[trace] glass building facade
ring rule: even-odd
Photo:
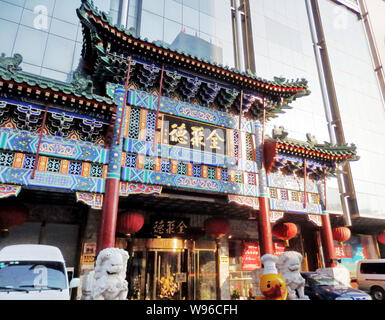
[[[358,153],[361,157],[359,161],[350,163],[358,208],[361,216],[385,218],[385,172],[380,169],[380,164],[385,161],[385,108],[378,82],[374,72],[372,57],[363,25],[357,14],[328,0],[318,2],[327,45],[334,83],[345,136],[348,141],[353,141],[357,146]]]
[[[322,0],[318,3],[327,46],[334,85],[346,140],[357,144],[360,161],[350,164],[359,212],[362,216],[385,218],[385,173],[377,168],[385,161],[385,107],[373,68],[371,56],[362,22],[357,13],[335,1]],[[304,78],[309,81],[310,95],[295,102],[295,109],[282,115],[268,124],[267,133],[275,126],[283,125],[294,139],[304,140],[307,132],[311,133],[322,143],[331,139],[328,125],[325,96],[322,86],[324,76],[315,54],[315,41],[312,35],[310,21],[309,0],[253,0],[246,1],[251,28],[250,33],[252,48],[245,47],[246,52],[252,49],[256,75],[271,80],[274,76]],[[122,25],[134,31],[136,35],[207,60],[231,67],[236,66],[236,43],[234,17],[234,0],[94,0],[95,5],[102,11],[109,13],[114,24]],[[0,0],[0,53],[10,57],[19,52],[23,57],[22,69],[27,72],[62,81],[71,81],[73,71],[79,67],[82,47],[82,29],[75,10],[80,6],[80,0]],[[331,180],[328,192],[329,204],[336,211],[341,211],[337,182]]]
[[[10,0],[6,1],[0,0],[0,7],[0,53],[11,56],[19,52],[23,57],[23,62],[21,66],[24,71],[50,78],[63,81],[70,81],[72,78],[72,73],[78,66],[81,54],[82,44],[82,32],[80,23],[75,11],[80,5],[80,0],[74,0],[63,1],[57,0]],[[100,0],[95,2],[99,9],[104,11],[109,12],[113,1]]]

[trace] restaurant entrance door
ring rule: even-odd
[[[195,300],[217,299],[216,247],[214,241],[206,241],[202,246],[202,242],[196,242],[191,240],[169,239],[134,239],[127,270],[127,280],[129,284],[129,288],[128,299],[135,299],[158,300],[164,299],[171,300]]]

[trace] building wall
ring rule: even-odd
[[[372,59],[363,24],[355,13],[329,0],[319,1],[320,12],[327,45],[343,128],[346,141],[355,143],[360,160],[350,164],[353,177],[359,212],[360,216],[385,218],[385,174],[382,170],[378,170],[378,164],[385,162],[385,107],[382,99],[378,81],[375,75]]]
[[[385,14],[385,1],[381,0],[366,0],[365,3],[367,7],[369,14],[369,18],[371,22],[372,30],[375,38],[378,51],[383,66],[385,62],[385,18],[384,20]]]
[[[289,110],[275,119],[270,120],[266,125],[265,134],[271,135],[274,127],[284,126],[289,133],[289,137],[304,141],[306,137],[306,133],[310,133],[315,136],[318,142],[330,141],[327,124],[324,105],[311,34],[305,1],[301,0],[284,1],[278,0],[249,0],[256,69],[256,74],[261,77],[272,80],[275,76],[289,79],[296,78],[304,78],[308,80],[311,94],[298,100],[293,103],[294,110]],[[341,213],[342,209],[340,201],[338,187],[336,179],[329,179],[327,185],[328,208],[334,212]]]
[[[151,0],[142,0],[142,10],[140,18],[140,30],[139,34],[141,38],[147,38],[151,41],[160,41],[167,45],[187,52],[198,57],[208,59],[227,66],[234,66],[233,39],[232,35],[231,14],[230,0],[159,0],[155,1]]]
[[[331,0],[323,0],[318,2],[327,44],[334,82],[346,140],[349,144],[353,141],[357,146],[361,160],[351,163],[351,165],[360,216],[377,217],[385,217],[383,209],[385,197],[384,173],[378,171],[376,164],[384,162],[385,141],[384,137],[385,109],[376,77],[367,40],[362,22],[354,11]],[[271,127],[283,125],[292,138],[304,140],[307,132],[313,133],[319,142],[330,141],[326,120],[324,103],[320,85],[320,78],[316,63],[305,0],[295,0],[288,3],[278,0],[258,0],[250,2],[251,19],[256,69],[257,75],[270,79],[275,76],[307,78],[311,95],[295,102],[295,109],[267,123],[266,133],[271,134]],[[333,212],[342,212],[336,180],[332,179],[328,181],[328,203]],[[378,29],[384,24],[383,19],[378,24]]]
[[[147,38],[151,41],[159,41],[165,44],[197,56],[211,60],[224,65],[234,66],[234,57],[231,16],[230,0],[184,0],[137,0],[129,1],[127,9],[126,21],[121,20],[121,10],[124,0],[93,0],[99,10],[107,13],[111,16],[113,24],[120,24],[128,28],[134,28],[140,38]],[[78,67],[81,56],[82,42],[82,29],[75,10],[81,6],[81,0],[0,0],[0,52],[12,57],[16,52],[23,56],[23,62],[21,66],[24,71],[62,81],[71,81],[73,71]]]
[[[72,71],[78,67],[81,55],[82,43],[82,31],[80,23],[75,10],[80,7],[80,0],[68,0],[64,1],[56,0],[0,0],[0,52],[8,56],[12,56],[16,53],[23,55],[23,62],[21,66],[24,71],[54,79],[65,81],[71,81],[72,77]],[[106,12],[110,12],[110,5],[115,4],[114,0],[97,0],[93,2],[102,10]]]

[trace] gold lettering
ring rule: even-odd
[[[224,139],[218,135],[217,131],[216,129],[211,132],[211,133],[207,138],[207,140],[211,140],[210,148],[212,149],[216,149],[220,150],[221,149],[219,145],[218,147],[218,140],[224,142]]]
[[[183,123],[179,126],[179,128],[177,124],[173,124],[171,127],[173,130],[169,133],[170,139],[173,142],[177,142],[183,144],[187,144],[188,142],[187,138],[188,132],[184,123]]]
[[[204,139],[204,132],[203,134],[204,128],[202,127],[191,127],[192,132],[192,136],[191,141],[193,146],[198,147],[205,146]]]

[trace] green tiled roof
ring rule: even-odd
[[[279,128],[273,128],[273,137],[267,137],[265,141],[276,143],[278,151],[295,155],[314,157],[315,158],[321,158],[325,160],[339,161],[350,160],[358,160],[357,149],[354,144],[348,145],[334,145],[328,142],[324,142],[323,144],[318,143],[314,136],[308,133],[307,135],[307,141],[301,141],[290,138],[288,138],[288,133],[282,126]]]
[[[48,89],[54,92],[58,92],[67,95],[71,95],[88,100],[110,105],[114,104],[112,99],[91,93],[86,87],[82,87],[82,84],[77,85],[78,82],[74,81],[70,83],[60,81],[29,73],[22,71],[21,68],[15,65],[10,65],[11,61],[16,58],[0,57],[0,79],[1,79],[7,82],[13,82],[17,84],[26,85],[32,88]],[[2,62],[7,61],[7,64]]]
[[[260,85],[272,91],[279,91],[283,90],[288,92],[292,91],[292,95],[296,95],[300,96],[309,94],[307,79],[287,80],[283,78],[274,77],[273,81],[264,79],[250,72],[246,72],[240,71],[234,68],[222,65],[207,59],[198,57],[184,51],[170,47],[162,42],[158,41],[151,42],[146,38],[143,39],[136,36],[134,32],[119,25],[113,25],[111,17],[104,12],[98,10],[90,0],[82,0],[82,5],[77,11],[79,17],[83,23],[88,26],[92,25],[92,21],[89,19],[91,14],[94,18],[98,18],[109,26],[109,31],[114,34],[118,32],[127,36],[128,38],[136,40],[144,44],[145,46],[150,45],[152,48],[163,49],[182,56],[186,59],[189,59],[217,68],[226,73],[231,73],[233,78],[234,75],[242,77],[246,81],[256,81]]]

